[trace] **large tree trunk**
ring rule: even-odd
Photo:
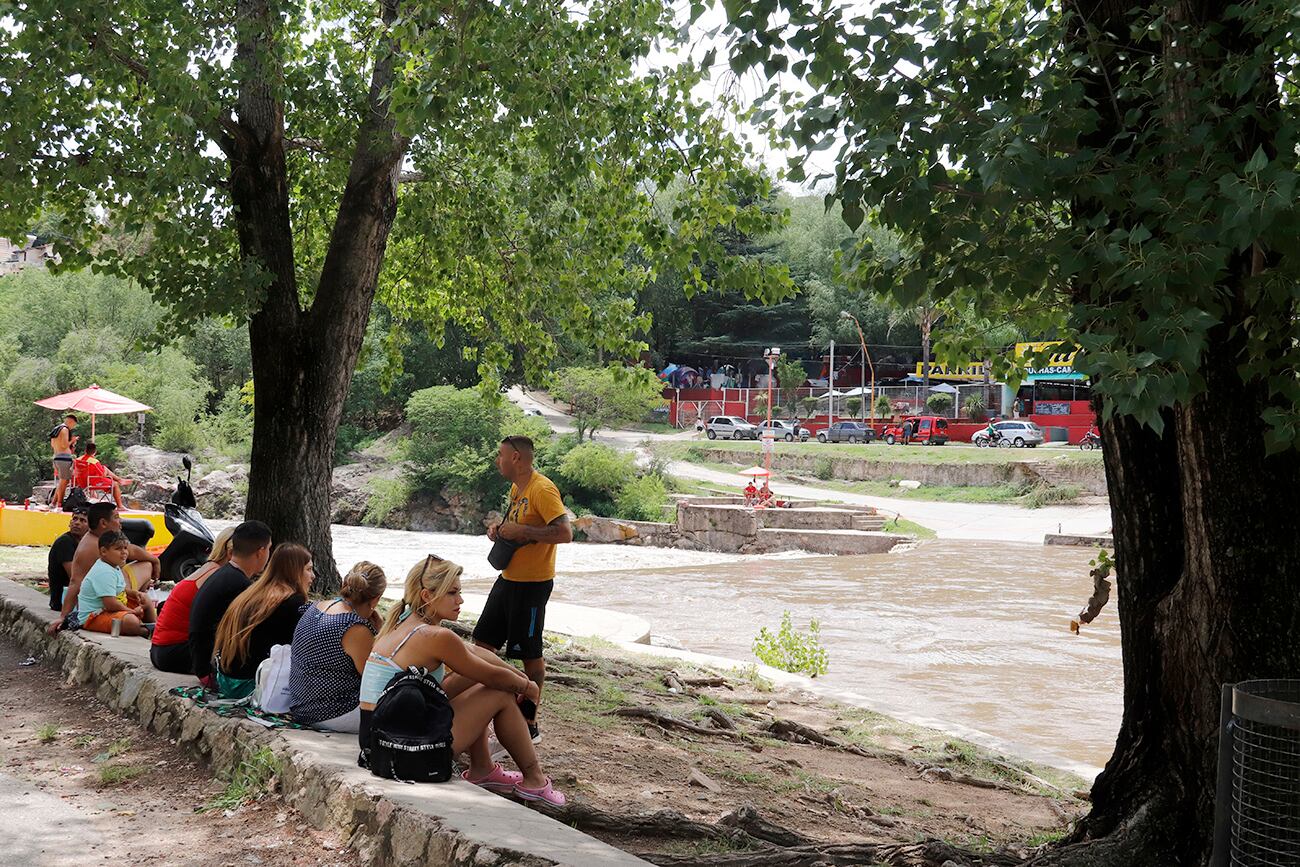
[[[397,134],[386,95],[393,79],[394,45],[385,38],[378,46],[369,97],[314,300],[303,310],[294,278],[283,138],[283,108],[277,103],[255,115],[263,119],[262,138],[272,143],[271,156],[244,177],[237,167],[232,175],[237,187],[247,187],[242,199],[236,195],[240,233],[252,239],[242,246],[246,262],[279,263],[262,305],[250,320],[250,342],[255,386],[253,446],[246,517],[265,521],[277,540],[301,543],[313,553],[318,591],[331,591],[339,586],[330,533],[330,496],[336,435],[368,321],[389,234],[397,209],[397,185],[408,140]],[[386,23],[396,19],[397,2],[388,2],[382,10]],[[243,200],[256,204],[264,197],[274,200],[275,209],[244,207]],[[270,90],[253,81],[246,89],[255,94]],[[240,124],[246,123],[241,101]]]
[[[1203,865],[1211,851],[1220,685],[1250,678],[1295,677],[1300,667],[1300,547],[1289,502],[1300,485],[1300,453],[1265,456],[1262,411],[1267,404],[1263,388],[1243,385],[1233,358],[1240,347],[1223,326],[1215,353],[1204,362],[1208,391],[1170,414],[1163,436],[1122,417],[1104,424],[1103,437],[1115,540],[1124,669],[1125,712],[1114,755],[1092,790],[1093,809],[1074,835],[1076,843],[1043,859],[1044,863],[1115,865]]]
[[[1252,678],[1298,676],[1300,666],[1300,546],[1290,503],[1300,485],[1300,453],[1266,456],[1263,414],[1271,399],[1262,383],[1244,383],[1238,367],[1247,354],[1241,328],[1251,315],[1241,285],[1264,263],[1250,251],[1237,257],[1223,287],[1224,297],[1237,299],[1211,334],[1200,369],[1206,385],[1198,397],[1164,414],[1165,428],[1160,435],[1128,418],[1115,418],[1103,424],[1103,444],[1114,531],[1124,671],[1124,715],[1114,754],[1093,788],[1091,810],[1067,846],[1040,859],[1037,863],[1097,865],[1205,865],[1211,853],[1221,684]],[[1102,147],[1122,130],[1124,104],[1109,90],[1122,54],[1136,0],[1096,0],[1079,5],[1077,13],[1113,41],[1108,50],[1088,45],[1101,70],[1087,85],[1093,103],[1102,106],[1099,128],[1082,144]],[[1224,12],[1191,2],[1176,2],[1166,10],[1171,20],[1210,25]],[[1265,121],[1255,130],[1258,139],[1239,142],[1243,164],[1259,144],[1272,152]],[[1179,53],[1178,75],[1196,76],[1184,46],[1166,42],[1166,54]],[[1165,84],[1167,104],[1178,106],[1184,82],[1171,77]],[[1270,115],[1268,94],[1247,94],[1263,119]],[[1125,226],[1131,215],[1114,213],[1111,225]],[[1081,44],[1089,37],[1080,24],[1072,37]],[[1094,205],[1079,202],[1078,215],[1095,212]],[[1249,53],[1251,46],[1237,43],[1230,50]]]

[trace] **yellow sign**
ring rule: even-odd
[[[970,381],[983,381],[985,374],[983,363],[972,364],[964,367],[953,367],[935,363],[930,363],[930,378]],[[923,362],[917,362],[915,376],[923,379],[925,375]]]
[[[1085,379],[1084,375],[1075,369],[1075,360],[1079,350],[1074,348],[1067,352],[1056,352],[1052,354],[1047,365],[1040,367],[1027,368],[1026,373],[1027,380],[1031,381],[1039,379]],[[1059,341],[1042,341],[1015,344],[1016,357],[1022,358],[1031,353],[1040,352],[1063,344]]]

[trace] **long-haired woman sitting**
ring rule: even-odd
[[[454,753],[469,753],[470,765],[462,778],[496,792],[513,792],[522,798],[561,806],[567,801],[543,773],[517,701],[526,698],[536,702],[539,697],[537,685],[518,670],[487,650],[469,645],[457,635],[439,625],[442,620],[457,621],[462,603],[460,566],[431,555],[411,569],[407,577],[402,602],[390,611],[364,669],[360,693],[362,743],[366,742],[370,715],[383,691],[393,677],[412,665],[429,669],[449,696],[454,713],[452,727]],[[506,771],[492,761],[485,731],[491,721],[497,738],[510,755],[521,772]]]
[[[188,577],[177,583],[159,610],[150,650],[151,661],[156,669],[179,674],[193,674],[193,667],[189,642],[189,614],[195,595],[206,579],[219,568],[229,562],[231,551],[230,541],[234,530],[233,526],[221,531],[216,538],[206,562]]]
[[[314,576],[311,554],[298,544],[284,543],[274,550],[262,575],[235,599],[222,617],[216,634],[215,647],[218,661],[217,672],[218,690],[222,698],[243,698],[253,692],[258,664],[269,657],[273,645],[291,643],[295,629],[307,602],[307,593]]]

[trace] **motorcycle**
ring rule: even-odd
[[[1101,447],[1101,437],[1095,432],[1089,429],[1079,443],[1078,446],[1081,450],[1086,451],[1097,449]]]
[[[192,460],[186,455],[182,460],[187,473],[185,480],[178,477],[177,485],[170,502],[164,505],[164,523],[174,537],[160,557],[161,576],[163,580],[179,582],[201,566],[206,560],[216,539],[204,522],[196,507],[197,503],[190,482],[192,471]]]
[[[974,441],[977,448],[1010,448],[1014,445],[1011,440],[995,430],[990,434],[980,437]]]

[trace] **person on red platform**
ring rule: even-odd
[[[121,489],[121,485],[130,484],[131,480],[119,476],[97,459],[97,447],[95,442],[91,441],[86,444],[84,456],[75,460],[75,475],[84,487],[110,490],[118,509],[125,510]]]

